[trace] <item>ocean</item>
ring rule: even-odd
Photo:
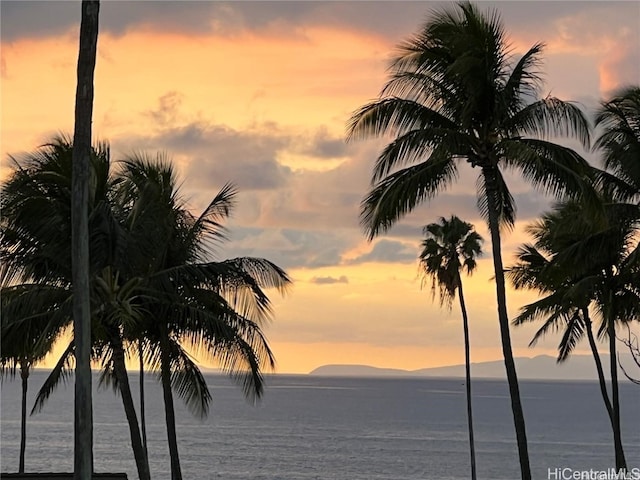
[[[178,437],[184,480],[307,480],[441,480],[470,478],[464,387],[462,379],[418,378],[349,378],[283,375],[270,376],[263,400],[255,407],[244,400],[241,390],[225,376],[206,375],[214,400],[207,419],[194,418],[176,398]],[[534,479],[546,479],[560,467],[574,471],[605,470],[613,466],[612,434],[596,382],[521,381],[521,389]],[[511,480],[520,477],[507,385],[501,380],[476,380],[472,381],[478,479]],[[26,471],[71,471],[73,463],[73,385],[71,381],[52,395],[42,412],[28,418]],[[130,479],[137,479],[123,407],[112,389],[96,389],[94,396],[94,465],[97,472],[127,472]],[[170,478],[161,389],[155,377],[146,375],[147,430],[152,478],[161,480]],[[20,381],[3,380],[1,398],[0,469],[4,472],[17,471],[20,427]],[[629,467],[640,467],[640,387],[624,380],[620,384],[624,447]],[[47,372],[35,371],[30,378],[29,407]],[[131,373],[131,383],[137,400],[137,374]]]

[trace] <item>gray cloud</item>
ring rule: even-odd
[[[134,28],[147,27],[170,32],[201,33],[211,31],[211,23],[216,4],[212,2],[188,1],[103,1],[100,7],[100,32],[119,36]],[[57,1],[48,0],[38,1],[4,0],[0,2],[1,36],[2,42],[9,42],[26,37],[40,38],[63,34],[74,28],[79,28],[81,9],[79,1]]]
[[[311,268],[323,267],[340,264],[342,252],[352,246],[354,242],[345,232],[337,232],[305,231],[292,229],[274,228],[256,228],[230,224],[229,226],[229,241],[218,250],[220,258],[231,258],[241,256],[252,256],[266,258],[285,269],[304,267]]]
[[[171,1],[102,1],[100,16],[100,30],[117,36],[134,29],[150,28],[160,31],[190,34],[213,33],[230,36],[236,35],[243,30],[268,31],[275,34],[300,35],[300,26],[330,25],[367,32],[397,41],[416,31],[432,11],[451,2],[386,1],[346,1],[342,2],[324,1],[245,1],[239,2]],[[4,0],[0,2],[1,34],[2,42],[27,37],[44,37],[64,33],[79,24],[80,1],[28,1]],[[601,6],[600,2],[545,2],[543,9],[538,2],[521,1],[517,2],[482,2],[480,8],[485,9],[495,8],[500,12],[508,30],[539,35],[550,27],[550,19],[575,13],[577,5],[581,11],[592,12]],[[633,25],[638,16],[633,2],[607,2],[607,9],[616,12],[622,24]]]
[[[418,255],[416,246],[397,241],[382,239],[377,242],[371,251],[348,261],[347,264],[360,264],[368,262],[401,263],[410,263],[415,261]]]
[[[274,189],[285,185],[292,173],[288,167],[280,165],[276,159],[277,152],[288,144],[288,138],[252,132],[241,132],[222,125],[211,125],[201,122],[194,122],[182,127],[164,128],[155,135],[148,137],[130,137],[115,139],[112,143],[125,153],[131,149],[153,151],[166,151],[171,155],[186,155],[191,159],[185,173],[191,186],[201,188],[219,186],[227,182],[233,182],[242,190],[253,190]],[[164,97],[169,105],[153,113],[158,116],[173,115],[175,97]]]
[[[347,145],[344,138],[337,138],[332,136],[328,133],[326,128],[320,128],[314,136],[310,146],[303,152],[317,157],[328,158],[343,157],[347,152]]]
[[[81,9],[79,1],[32,1],[28,2],[13,0],[0,1],[0,37],[3,42],[10,42],[17,39],[27,37],[47,37],[63,33],[73,26],[79,27]]]
[[[198,119],[186,118],[181,108],[185,94],[178,91],[170,91],[160,97],[156,107],[142,112],[143,116],[152,120],[157,130],[154,134],[145,136],[125,135],[111,140],[114,148],[126,154],[133,150],[156,151],[166,151],[170,156],[179,155],[190,159],[185,172],[188,183],[201,189],[229,182],[235,183],[241,190],[273,190],[287,185],[296,176],[289,167],[278,163],[277,156],[286,150],[289,154],[309,155],[317,159],[332,159],[345,157],[349,150],[342,137],[332,136],[324,125],[320,125],[315,131],[307,132],[286,131],[273,122],[264,122],[246,130],[237,130],[222,124],[214,124]]]
[[[325,277],[313,277],[309,282],[320,285],[337,284],[348,284],[349,282],[347,276],[344,275],[337,278],[329,276]]]

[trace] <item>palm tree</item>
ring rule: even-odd
[[[70,243],[72,224],[71,193],[73,148],[70,139],[58,137],[35,152],[15,161],[15,171],[3,185],[2,194],[0,252],[6,260],[0,268],[3,302],[3,329],[11,329],[17,337],[26,333],[30,320],[39,319],[40,334],[50,345],[72,324],[73,310],[71,259],[75,252]],[[132,436],[132,445],[141,479],[149,479],[148,462],[140,446],[137,421],[130,396],[123,356],[121,363],[119,356],[123,347],[121,337],[127,330],[122,322],[131,316],[125,302],[130,300],[122,294],[132,292],[125,282],[117,282],[118,274],[109,267],[119,264],[125,235],[116,218],[110,195],[115,180],[110,176],[109,147],[105,144],[100,144],[92,149],[88,200],[91,261],[89,268],[91,309],[90,315],[97,329],[90,342],[103,342],[102,352],[111,352],[102,356],[106,365],[112,365],[113,374],[118,377],[117,385],[122,397]],[[67,348],[37,397],[37,407],[46,399],[70,366],[69,360],[76,355],[76,336]]]
[[[144,335],[150,343],[153,353],[149,355],[150,362],[159,371],[165,405],[165,415],[173,480],[182,479],[178,450],[172,389],[183,399],[194,415],[206,416],[211,398],[205,379],[185,348],[192,347],[198,355],[220,362],[223,369],[243,385],[245,394],[255,400],[263,394],[262,367],[275,365],[273,356],[260,326],[271,317],[270,301],[262,288],[276,288],[283,293],[290,281],[284,271],[265,259],[244,257],[218,262],[213,260],[213,247],[225,237],[221,222],[229,215],[237,192],[232,185],[225,185],[199,217],[193,216],[180,196],[174,169],[165,156],[160,155],[154,159],[144,155],[136,155],[123,162],[118,202],[125,208],[130,241],[127,250],[131,254],[126,275],[142,277],[143,307],[145,313]]]
[[[457,291],[461,309],[463,322],[465,357],[466,394],[472,480],[476,479],[476,468],[472,413],[471,380],[468,318],[464,298],[460,270],[464,269],[470,276],[476,268],[476,257],[481,255],[481,249],[482,237],[475,232],[472,225],[463,221],[454,215],[448,220],[441,216],[439,223],[432,223],[423,228],[423,232],[426,237],[422,244],[422,251],[420,255],[420,263],[426,277],[430,278],[432,283],[432,293],[439,291],[441,305],[446,304],[450,310]]]
[[[91,332],[89,280],[89,245],[88,200],[92,132],[92,120],[94,89],[93,82],[97,48],[99,8],[99,0],[82,0],[81,17],[77,71],[77,83],[75,107],[74,152],[72,186],[72,243],[74,254],[72,258],[72,275],[74,311],[74,335],[77,345],[75,386],[74,431],[74,480],[91,480],[93,473],[93,430],[91,384]]]
[[[3,288],[0,297],[2,309],[0,336],[1,343],[0,354],[0,378],[7,376],[14,377],[20,371],[22,393],[21,402],[21,429],[18,473],[24,473],[25,467],[27,403],[28,381],[32,368],[48,354],[56,335],[47,335],[45,325],[48,320],[47,315],[41,315],[34,295],[34,285],[19,285],[8,288]],[[20,322],[13,317],[16,312],[15,308],[5,308],[9,305],[18,303],[22,306],[18,310],[21,314]],[[52,296],[59,296],[61,290],[53,289]],[[44,287],[35,286],[38,290]]]
[[[608,102],[604,102],[596,117],[596,126],[604,129],[594,144],[594,149],[602,151],[606,172],[602,174],[604,190],[609,193],[613,192],[613,197],[620,201],[637,200],[636,206],[640,207],[640,86],[630,86],[619,90]],[[611,364],[613,409],[617,447],[616,452],[616,464],[624,464],[620,433],[619,404],[617,382],[617,364],[613,364],[616,355],[613,355]],[[634,208],[627,204],[625,224],[630,221],[637,226],[640,221],[640,208]],[[610,317],[607,332],[610,344],[610,353],[615,354],[615,324]],[[640,255],[636,253],[628,256],[625,260],[626,265],[633,264],[634,256]],[[613,277],[619,271],[611,268],[608,277]],[[638,285],[638,279],[634,285]],[[609,171],[612,175],[608,176]]]
[[[489,225],[495,274],[499,325],[517,439],[522,479],[531,478],[524,420],[510,337],[501,249],[501,228],[513,226],[515,219],[515,205],[502,173],[505,168],[519,172],[538,189],[557,195],[580,195],[587,192],[584,180],[588,167],[587,162],[574,151],[546,140],[555,135],[575,136],[586,146],[589,142],[589,123],[577,106],[552,97],[540,98],[541,82],[538,71],[543,44],[536,44],[517,60],[510,54],[501,20],[496,12],[484,14],[467,1],[435,12],[418,33],[402,44],[390,67],[390,77],[379,98],[354,112],[348,127],[348,139],[356,139],[392,135],[393,139],[381,152],[374,167],[371,190],[362,203],[361,222],[370,240],[387,230],[419,204],[433,198],[456,179],[460,161],[480,169],[478,180],[478,206]]]
[[[282,292],[291,281],[281,269],[264,259],[244,257],[215,263],[208,258],[212,244],[223,237],[220,221],[229,214],[235,194],[234,187],[226,186],[200,217],[193,217],[179,198],[172,166],[126,162],[116,176],[111,176],[108,146],[102,145],[93,151],[89,194],[91,266],[90,275],[93,358],[104,366],[100,382],[113,385],[121,395],[130,430],[132,445],[140,479],[149,479],[148,464],[130,391],[124,360],[128,348],[143,340],[145,361],[160,371],[166,404],[168,435],[173,458],[174,479],[180,477],[171,388],[175,389],[195,413],[206,415],[211,397],[204,378],[184,346],[193,346],[198,353],[220,361],[224,369],[243,384],[246,395],[258,397],[263,393],[262,366],[273,366],[273,357],[260,326],[271,317],[270,301],[262,289],[274,287]],[[46,333],[57,338],[72,319],[70,284],[70,197],[72,147],[68,139],[58,138],[16,164],[16,171],[3,186],[0,252],[12,261],[0,264],[3,292],[14,282],[27,288],[29,280],[34,282],[32,302],[14,300],[3,306],[3,314],[17,331],[28,312],[26,305],[43,315],[47,312]],[[77,346],[71,341],[37,396],[35,410],[41,407],[61,379],[67,375]],[[47,295],[54,287],[63,293],[63,300],[53,300]]]
[[[543,298],[523,308],[513,323],[518,324],[541,319],[545,322],[533,338],[531,345],[535,344],[539,338],[552,330],[565,327],[559,347],[558,361],[566,360],[586,331],[596,365],[602,395],[612,427],[614,441],[616,468],[627,468],[621,438],[618,393],[615,324],[628,322],[640,316],[639,262],[640,248],[633,239],[637,232],[636,222],[628,216],[629,208],[620,204],[607,204],[603,205],[605,217],[594,215],[577,202],[562,203],[527,230],[535,237],[535,245],[524,245],[519,251],[517,264],[507,272],[515,287],[533,289],[545,294]],[[590,306],[602,321],[598,336],[609,338],[609,348],[611,372],[611,401],[607,392],[604,374],[592,328]]]

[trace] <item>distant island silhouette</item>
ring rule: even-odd
[[[589,355],[573,355],[565,363],[557,364],[555,357],[547,355],[540,355],[531,358],[527,357],[516,357],[515,360],[519,378],[524,379],[553,380],[597,380],[597,375],[593,358]],[[411,370],[387,368],[381,368],[365,365],[349,365],[331,364],[318,367],[308,374],[318,376],[347,376],[370,377],[464,377],[464,364]],[[502,360],[472,363],[472,374],[474,378],[505,378],[504,365]],[[636,372],[630,356],[621,353],[623,366],[629,366],[628,370],[631,375]],[[605,366],[605,376],[609,379],[608,372],[609,355],[601,355],[602,361]],[[621,381],[627,381],[621,373],[620,375]]]

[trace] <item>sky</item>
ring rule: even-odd
[[[93,125],[94,138],[110,142],[113,161],[133,152],[166,152],[174,161],[182,181],[182,194],[197,215],[225,183],[232,182],[239,188],[238,203],[228,223],[229,241],[217,248],[216,259],[244,256],[265,257],[287,270],[295,284],[283,298],[271,291],[275,319],[264,329],[276,356],[278,373],[305,373],[323,364],[366,364],[381,367],[411,369],[463,363],[462,328],[457,302],[450,312],[432,300],[429,284],[423,285],[417,262],[424,225],[454,214],[471,223],[485,239],[484,252],[490,252],[489,234],[476,206],[475,171],[462,167],[458,182],[429,203],[418,208],[388,232],[369,243],[359,225],[359,205],[369,189],[372,166],[386,139],[345,143],[346,125],[354,110],[377,97],[387,77],[386,68],[396,45],[418,30],[432,11],[448,2],[320,1],[252,2],[105,1],[101,2]],[[624,85],[640,84],[640,2],[507,1],[478,3],[482,10],[496,8],[502,17],[515,59],[538,41],[545,42],[543,71],[546,82],[542,93],[577,102],[592,116],[600,101]],[[59,132],[72,133],[80,11],[79,1],[1,1],[0,6],[0,126],[0,179],[10,172],[9,156],[34,149]],[[472,362],[501,359],[491,257],[486,253],[473,277],[463,279],[470,321]],[[507,178],[518,207],[517,228],[503,236],[503,259],[508,266],[518,245],[529,240],[523,228],[548,207],[552,201],[513,175]],[[511,329],[515,355],[553,354],[560,335],[551,335],[532,349],[527,346],[536,329],[534,325]],[[533,293],[508,291],[507,299],[510,316],[537,297]],[[595,163],[598,156],[581,152]]]

